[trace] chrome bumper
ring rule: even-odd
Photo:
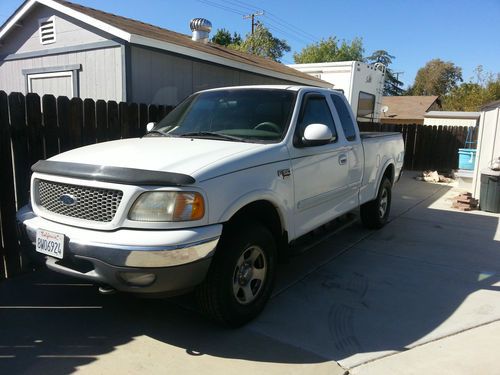
[[[212,256],[219,240],[219,236],[207,239],[201,240],[180,245],[150,246],[141,246],[125,245],[83,241],[78,239],[74,240],[69,238],[65,251],[69,251],[72,255],[96,259],[109,264],[121,267],[133,267],[150,268],[169,267],[181,265],[194,262]],[[29,240],[34,244],[36,239],[36,232],[38,228],[29,225],[30,223],[26,224],[26,232]],[[42,229],[47,229],[45,225]]]
[[[222,224],[185,229],[167,230],[141,230],[125,229],[109,232],[78,228],[53,222],[34,215],[28,207],[18,211],[17,219],[30,243],[35,243],[37,230],[42,229],[65,235],[64,260],[46,257],[46,267],[58,272],[104,284],[108,284],[119,290],[126,291],[160,293],[188,289],[203,281],[222,232]],[[127,284],[119,275],[125,272],[150,273],[155,275],[155,284],[139,288]],[[91,263],[92,269],[83,271],[68,264],[73,261]]]

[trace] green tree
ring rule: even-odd
[[[390,68],[390,66],[395,58],[395,56],[391,55],[385,50],[376,50],[369,56],[365,59],[369,64],[382,63],[386,68],[386,72],[384,86],[383,95],[388,96],[396,96],[403,95],[404,91],[402,87],[403,82],[399,81]]]
[[[316,63],[325,62],[348,61],[363,61],[363,55],[364,51],[362,39],[358,38],[354,38],[351,42],[344,40],[339,41],[336,37],[332,36],[328,38],[306,46],[300,52],[293,55],[295,63]]]
[[[291,49],[285,40],[274,37],[272,33],[261,22],[257,22],[254,29],[254,33],[247,34],[244,40],[239,44],[232,43],[227,47],[271,59],[278,62],[283,56],[285,52],[289,52]]]
[[[463,83],[459,86],[452,89],[448,94],[444,96],[442,101],[444,110],[457,111],[477,111],[484,105],[492,101],[500,100],[500,74],[494,75],[491,73],[484,73],[482,65],[480,65],[475,70],[476,76],[471,78],[469,82]]]
[[[224,28],[221,29],[217,29],[216,33],[214,35],[211,39],[211,42],[214,43],[224,46],[235,45],[240,45],[242,41],[241,35],[235,32],[231,35],[230,31]]]
[[[424,67],[419,69],[416,76],[414,84],[408,90],[408,94],[413,95],[437,95],[442,96],[447,94],[453,89],[457,87],[458,83],[463,81],[462,76],[462,69],[450,61],[446,62],[440,59],[434,59],[426,63]]]

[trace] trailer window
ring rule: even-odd
[[[352,141],[356,140],[356,133],[353,120],[349,110],[346,104],[340,96],[332,94],[331,97],[340,119],[342,128],[344,132],[345,136],[348,141]]]
[[[364,92],[360,92],[358,100],[357,119],[359,121],[367,120],[373,121],[374,112],[375,106],[375,95],[369,94]]]

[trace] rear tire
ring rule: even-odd
[[[379,189],[376,199],[361,205],[360,209],[361,221],[366,228],[373,229],[380,229],[387,223],[390,212],[392,196],[392,184],[387,177],[383,177]]]
[[[224,230],[213,259],[206,279],[196,292],[197,301],[202,312],[223,325],[234,328],[243,325],[257,316],[262,311],[270,297],[274,284],[276,265],[276,244],[273,237],[268,229],[260,223],[239,222],[227,226]]]

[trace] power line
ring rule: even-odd
[[[237,14],[241,15],[241,16],[245,15],[245,13],[237,9],[226,6],[222,4],[217,3],[209,0],[195,0],[197,1],[206,5],[207,5],[224,10]]]
[[[319,38],[301,29],[291,23],[284,20],[274,14],[267,11],[268,10],[264,10],[267,21],[266,23],[271,25],[273,27],[270,27],[281,33],[289,36],[293,39],[298,41],[302,43],[307,42],[305,43],[315,42],[321,38]],[[232,6],[245,9],[245,11],[253,11],[259,8],[254,5],[250,3],[240,0],[225,0],[225,3],[230,3]],[[214,0],[209,2],[214,3]],[[216,3],[218,5],[222,4]],[[289,31],[285,31],[285,29]]]
[[[305,35],[310,39],[316,41],[321,39],[316,36],[305,31],[299,28],[295,25],[279,17],[273,13],[267,10],[263,9],[266,13],[266,17],[269,18],[274,19],[274,23],[275,22],[297,34]],[[259,9],[255,5],[241,0],[225,0],[225,2],[229,2],[236,6],[242,7],[251,10]]]

